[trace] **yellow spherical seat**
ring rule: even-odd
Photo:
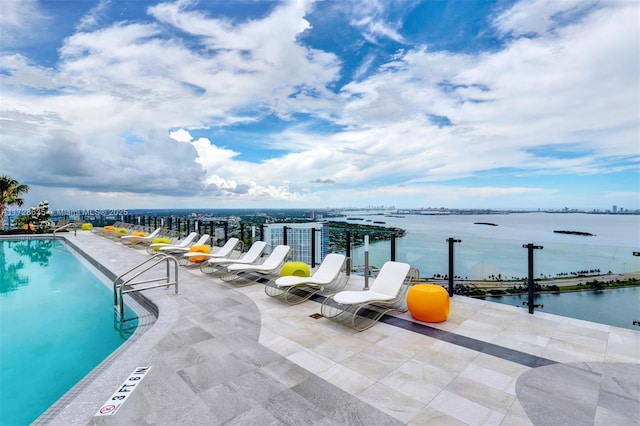
[[[198,245],[190,247],[189,252],[211,253],[211,249],[212,248],[207,245]],[[189,258],[190,262],[195,263],[199,263],[204,261],[208,259],[208,257],[206,256],[194,256],[196,257],[191,257]]]
[[[171,244],[171,240],[168,238],[164,237],[160,237],[158,238],[154,238],[152,241],[152,245],[153,251],[157,251],[159,250],[161,246],[157,246],[153,247],[154,244],[167,244],[167,245]]]
[[[126,235],[128,234],[128,230],[125,228],[117,228],[114,230],[114,234],[119,237],[120,236]]]
[[[93,229],[93,225],[90,223],[84,223],[81,225],[81,229],[85,231],[89,231]]]
[[[450,298],[448,292],[442,286],[431,284],[417,284],[410,288],[407,297],[407,306],[412,316],[420,321],[433,323],[445,321],[449,315],[450,307]]]
[[[309,277],[311,274],[309,265],[303,262],[285,262],[281,269],[280,276],[290,276]]]

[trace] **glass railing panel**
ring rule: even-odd
[[[634,249],[627,247],[603,246],[561,242],[532,242],[544,248],[534,251],[534,278],[558,278],[582,275],[592,276],[611,273],[618,274],[640,271],[640,257],[633,255]],[[528,251],[523,246],[532,241],[523,241],[475,237],[466,237],[454,245],[454,276],[460,280],[522,280],[528,278]],[[396,239],[396,260],[408,263],[420,270],[421,277],[444,278],[448,273],[448,243],[443,235],[425,235],[409,234],[404,237]],[[391,248],[389,239],[369,244],[369,265],[381,267],[383,263],[391,259]],[[364,265],[364,246],[351,248],[353,265]]]

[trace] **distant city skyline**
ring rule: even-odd
[[[403,0],[348,2],[302,0],[280,1],[239,0],[230,2],[69,0],[63,1],[0,1],[0,172],[29,185],[25,208],[47,199],[53,208],[104,209],[168,208],[311,208],[384,205],[412,208],[444,206],[453,209],[519,209],[640,210],[640,2],[628,0],[600,2],[577,0],[409,1]]]

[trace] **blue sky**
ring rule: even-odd
[[[146,1],[0,0],[0,171],[30,185],[28,206],[47,198],[55,209],[295,207],[353,207],[370,206],[478,208],[640,208],[640,4],[636,1],[525,0],[390,1]]]

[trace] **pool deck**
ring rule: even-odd
[[[403,425],[640,425],[640,332],[538,312],[531,316],[526,309],[458,296],[451,298],[451,313],[446,322],[434,324],[418,323],[407,312],[392,316],[360,333],[323,318],[311,317],[320,311],[320,305],[312,300],[292,307],[265,295],[262,283],[238,288],[192,269],[181,267],[179,293],[164,288],[151,290],[144,293],[159,309],[159,319],[130,341],[36,422],[41,424],[138,425],[235,425]],[[149,257],[145,251],[129,248],[86,231],[69,234],[64,237],[116,276]],[[150,371],[114,416],[94,416],[138,366],[152,366]],[[349,285],[362,288],[356,276]]]

